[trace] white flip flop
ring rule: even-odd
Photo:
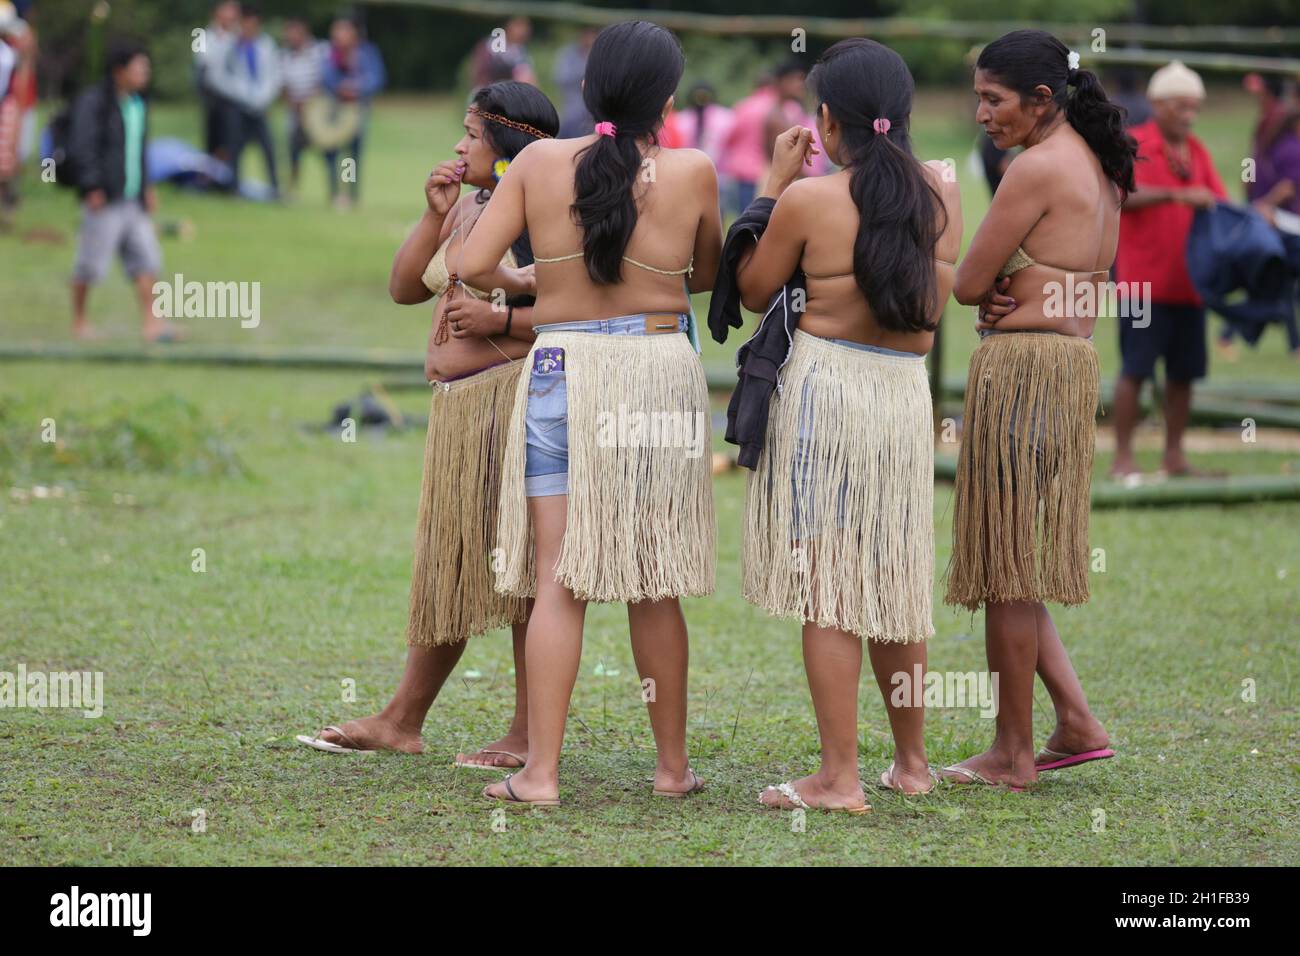
[[[338,754],[351,753],[367,754],[377,752],[376,750],[363,748],[359,746],[346,747],[321,738],[304,735],[296,735],[296,740],[301,743],[314,749],[325,752]],[[344,740],[355,745],[355,741],[338,726],[331,725],[323,728],[322,733],[326,731],[332,731],[338,735]]]
[[[509,751],[490,749],[483,749],[475,752],[487,755],[503,755],[511,757],[519,762],[517,766],[495,765],[462,761],[455,761],[452,766],[463,769],[474,769],[498,771],[505,770],[521,770],[527,762],[525,756]]]

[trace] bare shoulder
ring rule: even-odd
[[[832,175],[807,177],[798,179],[785,189],[781,196],[781,202],[788,208],[804,210],[832,201],[846,191],[847,183],[837,181],[839,177]]]
[[[661,149],[658,154],[661,161],[666,160],[683,171],[692,181],[703,183],[716,180],[717,173],[713,162],[707,154],[700,150],[692,148]]]
[[[526,145],[511,161],[511,168],[526,172],[570,160],[577,150],[575,144],[579,141],[571,139],[556,139],[550,138],[535,140]]]
[[[1059,178],[1061,167],[1061,158],[1054,148],[1049,148],[1045,145],[1026,149],[1014,157],[1007,170],[999,187],[1000,193],[1002,185],[1008,185],[1015,189],[1033,190],[1041,187]]]
[[[779,218],[787,228],[794,227],[805,232],[810,231],[817,211],[833,207],[838,202],[842,202],[844,197],[838,196],[825,180],[831,177],[811,177],[795,181],[782,192],[773,211],[773,218]]]
[[[443,225],[441,238],[444,242],[466,219],[477,204],[478,189],[472,189],[461,197],[452,208]]]
[[[673,160],[682,163],[685,168],[696,169],[713,169],[713,163],[709,156],[702,150],[686,147],[661,150],[663,153],[673,158]]]

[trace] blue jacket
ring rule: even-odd
[[[1210,209],[1197,210],[1186,247],[1188,273],[1205,305],[1230,321],[1248,343],[1257,342],[1267,324],[1286,320],[1292,313],[1297,278],[1300,274],[1300,241],[1290,241],[1251,208],[1220,202]]]
[[[322,84],[330,94],[337,95],[340,84],[346,79],[356,82],[360,101],[365,102],[382,90],[386,82],[386,74],[382,58],[376,46],[369,42],[361,42],[356,51],[356,67],[355,72],[346,73],[340,68],[331,52],[326,55]]]

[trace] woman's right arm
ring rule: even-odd
[[[994,288],[1003,265],[1047,211],[1046,197],[1051,195],[1054,179],[1061,173],[1050,165],[1050,159],[1044,160],[1031,148],[1018,156],[1008,169],[956,272],[953,296],[962,305],[976,305],[984,302]]]
[[[444,239],[444,226],[453,215],[460,191],[461,164],[457,161],[446,161],[432,171],[425,184],[427,206],[421,218],[396,253],[390,274],[389,291],[392,300],[399,304],[414,304],[426,301],[432,297],[432,292],[423,284],[422,276],[428,264]]]
[[[770,300],[799,266],[809,232],[808,207],[815,204],[804,194],[813,180],[799,180],[799,173],[818,151],[810,129],[794,126],[778,136],[773,152],[773,161],[762,197],[776,199],[766,229],[755,247],[742,253],[735,267],[735,281],[743,307],[762,316]]]
[[[501,264],[502,257],[517,237],[526,229],[524,180],[529,174],[532,164],[537,158],[539,147],[546,148],[546,141],[538,140],[527,145],[511,162],[462,247],[459,274],[463,282],[483,290],[501,289],[508,294],[534,294],[536,286],[533,270],[508,269]]]

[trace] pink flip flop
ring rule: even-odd
[[[1047,763],[1036,763],[1035,769],[1040,772],[1049,770],[1062,769],[1096,760],[1107,759],[1115,756],[1115,751],[1108,748],[1093,750],[1075,754],[1065,754],[1045,747],[1040,750],[1038,757],[1048,757]]]

